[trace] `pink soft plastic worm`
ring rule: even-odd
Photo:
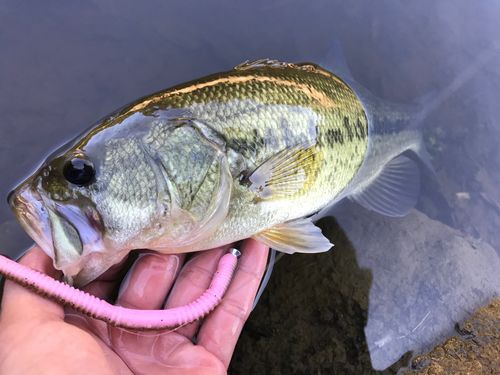
[[[94,318],[104,321],[114,326],[137,330],[152,330],[173,329],[200,319],[204,317],[218,305],[229,286],[241,254],[237,249],[231,249],[220,260],[217,269],[210,286],[201,297],[185,306],[163,310],[141,310],[129,309],[118,306],[112,305],[89,294],[58,281],[46,275],[19,264],[5,257],[0,256],[0,274],[9,279],[57,302],[71,307]]]

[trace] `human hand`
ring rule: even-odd
[[[0,373],[12,375],[19,374],[97,374],[225,374],[242,327],[248,316],[266,264],[268,248],[254,240],[245,240],[241,247],[242,256],[233,280],[220,305],[205,318],[202,325],[198,321],[171,332],[134,332],[112,327],[43,298],[10,281],[6,281],[0,318]],[[181,306],[193,301],[208,288],[219,259],[228,250],[226,246],[196,254],[180,272],[184,259],[184,254],[166,255],[150,252],[141,253],[122,285],[116,303],[124,307],[139,309],[160,309],[173,284],[178,279],[169,296],[166,308]],[[38,247],[33,247],[19,262],[55,278],[60,278],[60,273],[53,268],[51,259]],[[120,268],[115,266],[97,280],[88,285],[84,290],[100,298],[105,298],[118,282],[116,278]],[[197,332],[197,345],[191,341]]]

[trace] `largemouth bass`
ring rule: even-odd
[[[29,234],[54,261],[54,266],[63,272],[67,281],[80,286],[88,283],[125,257],[131,250],[145,248],[165,253],[179,253],[208,249],[251,237],[277,250],[290,253],[327,251],[332,245],[313,223],[310,216],[329,207],[344,197],[349,197],[367,208],[392,216],[403,216],[413,208],[419,192],[419,168],[407,151],[411,151],[430,166],[420,131],[422,105],[409,106],[390,103],[373,96],[351,77],[339,45],[333,45],[320,65],[309,63],[294,64],[268,60],[240,64],[232,70],[207,76],[142,98],[111,114],[53,153],[34,174],[13,191],[8,198],[13,212]]]

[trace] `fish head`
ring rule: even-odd
[[[63,272],[65,281],[76,286],[85,285],[99,276],[111,266],[121,261],[131,250],[147,248],[165,253],[191,252],[192,245],[213,234],[227,214],[232,181],[224,153],[215,148],[208,161],[203,162],[201,154],[192,151],[202,149],[194,144],[208,142],[190,127],[183,133],[179,131],[183,126],[165,132],[161,146],[151,132],[172,128],[166,121],[156,127],[144,121],[138,125],[124,123],[95,132],[92,137],[85,135],[54,152],[35,173],[13,191],[8,198],[11,209],[29,235],[53,260],[54,267]],[[185,142],[186,134],[192,135],[189,151]],[[197,182],[195,196],[185,192],[193,189],[193,180]],[[190,165],[204,165],[195,171]]]
[[[72,284],[74,279],[91,261],[96,255],[105,253],[106,229],[102,216],[93,200],[93,196],[98,184],[95,162],[84,152],[72,149],[66,152],[56,152],[30,177],[10,193],[8,200],[11,209],[25,230],[53,261],[56,269],[63,271],[65,280]],[[98,271],[93,273],[97,276],[102,271]],[[86,281],[90,278],[85,276]]]

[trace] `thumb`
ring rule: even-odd
[[[22,320],[27,321],[31,320],[38,321],[41,319],[62,320],[64,317],[64,311],[61,305],[42,297],[27,289],[6,279],[1,307],[2,313],[1,317],[3,321]],[[23,265],[57,279],[61,277],[61,273],[54,268],[52,260],[41,248],[36,245],[22,256],[18,262]]]

